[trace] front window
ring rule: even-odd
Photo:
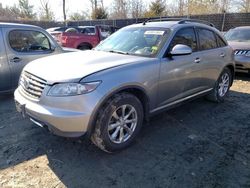
[[[47,51],[51,49],[50,43],[48,38],[42,33],[37,31],[23,30],[14,30],[9,33],[9,43],[12,49],[18,52],[28,52]]]
[[[192,50],[193,52],[197,51],[197,42],[194,30],[193,28],[186,28],[179,30],[176,34],[171,43],[170,48],[171,50],[175,45],[180,44],[181,44],[189,46]]]
[[[148,57],[155,57],[158,51],[160,50],[163,43],[164,39],[166,39],[167,33],[168,33],[166,29],[160,28],[125,28],[127,29],[122,29],[118,31],[109,37],[96,47],[95,50],[97,50],[123,54],[136,55]]]
[[[234,29],[236,30],[231,30],[226,33],[225,36],[226,40],[229,41],[244,42],[250,42],[250,29]]]

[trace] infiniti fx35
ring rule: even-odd
[[[36,124],[45,127],[55,134],[68,137],[78,137],[85,134],[89,136],[93,143],[106,152],[112,152],[123,149],[131,144],[138,135],[144,120],[159,111],[170,108],[181,103],[199,96],[205,96],[212,101],[223,102],[233,82],[235,66],[232,50],[217,29],[206,24],[188,20],[155,21],[132,25],[119,30],[99,44],[95,49],[86,51],[68,53],[47,57],[33,61],[24,68],[21,75],[19,85],[15,92],[16,109]]]

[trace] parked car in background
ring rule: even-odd
[[[13,91],[17,87],[20,74],[24,66],[31,61],[39,58],[55,54],[71,51],[76,51],[73,49],[62,49],[55,41],[46,31],[39,27],[30,25],[19,24],[9,23],[0,23],[0,85],[0,93],[3,93]]]
[[[225,35],[225,37],[229,44],[234,50],[235,61],[236,65],[236,71],[250,73],[250,26],[246,26],[242,27],[237,27],[228,31]]]
[[[57,36],[57,39],[58,43],[65,47],[76,48],[76,49],[85,50],[94,48],[99,42],[103,40],[109,36],[118,29],[114,27],[109,26],[105,25],[99,25],[95,26],[80,26],[76,28],[71,29],[70,33],[66,31],[61,33]]]
[[[105,40],[93,50],[57,55],[36,60],[25,67],[20,78],[20,84],[15,93],[16,109],[36,124],[46,127],[55,134],[68,137],[76,137],[86,134],[90,136],[94,144],[104,151],[111,152],[123,149],[131,144],[137,136],[142,126],[143,120],[156,113],[200,96],[205,96],[209,99],[216,102],[223,102],[234,79],[234,62],[232,49],[223,38],[217,29],[194,20],[186,19],[177,21],[146,22],[129,26],[119,30]]]
[[[73,31],[79,33],[95,33],[95,27],[93,26],[81,26],[73,27],[75,26],[71,26],[69,27],[57,27],[46,29],[47,32],[52,35],[55,40],[60,43],[59,38],[60,35],[64,32],[71,32]]]

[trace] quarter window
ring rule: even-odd
[[[170,48],[171,50],[175,45],[180,44],[181,44],[189,46],[194,52],[197,51],[197,42],[194,30],[193,28],[186,28],[179,30],[176,34],[174,38],[171,43]]]
[[[47,51],[51,49],[51,48],[49,40],[43,33],[37,31],[21,30],[14,30],[9,33],[9,43],[12,49],[18,52],[28,52]]]
[[[217,48],[217,43],[215,35],[212,31],[205,29],[198,29],[198,33],[200,44],[200,49],[202,50],[206,50],[210,49]]]
[[[217,41],[218,47],[223,47],[228,46],[226,44],[219,35],[215,35],[217,36]]]

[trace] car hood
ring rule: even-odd
[[[77,52],[65,53],[57,55],[50,56],[43,58],[35,60],[25,66],[24,70],[34,75],[46,80],[48,84],[51,84],[61,82],[78,82],[84,77],[99,71],[127,64],[147,60],[149,59],[145,57],[134,56],[128,55],[117,54],[106,52],[90,50],[85,51],[81,51]]]
[[[242,50],[249,49],[250,51],[250,43],[248,42],[238,42],[232,41],[227,43],[234,49],[232,50],[238,50],[236,49]]]

